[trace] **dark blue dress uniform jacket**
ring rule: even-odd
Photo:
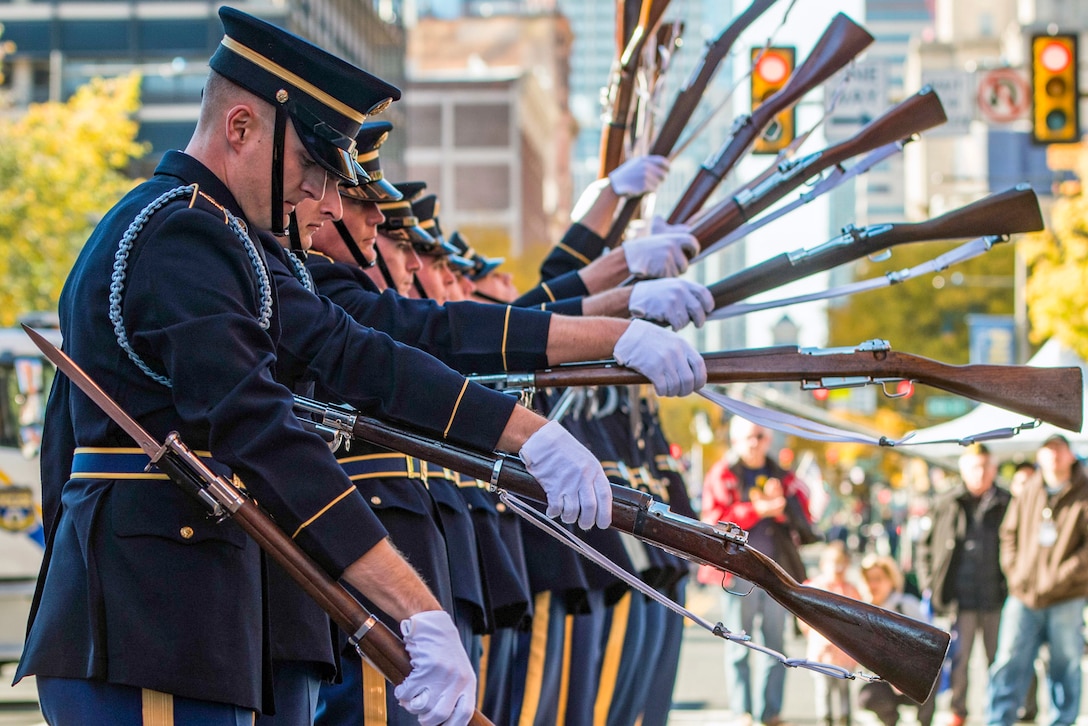
[[[307,256],[307,266],[321,294],[334,301],[360,323],[381,330],[395,339],[428,352],[457,370],[470,373],[535,370],[547,367],[546,346],[550,315],[541,311],[469,302],[451,302],[440,306],[432,300],[408,299],[388,290],[379,294],[367,274],[357,266],[336,262],[317,253]]]
[[[206,450],[243,481],[257,501],[334,577],[386,534],[319,437],[304,430],[293,413],[290,392],[273,377],[280,360],[307,364],[355,406],[473,447],[494,447],[515,402],[464,380],[440,363],[352,322],[343,311],[327,302],[300,320],[266,282],[263,256],[280,252],[252,238],[255,254],[226,223],[222,207],[245,219],[228,190],[199,162],[179,152],[169,152],[151,179],[126,196],[105,218],[82,251],[60,301],[61,326],[68,353],[155,437],[176,429],[193,449]],[[132,447],[132,441],[80,392],[61,381],[49,401],[43,455],[43,497],[51,538],[17,679],[27,674],[98,679],[258,709],[265,706],[268,653],[259,550],[233,523],[213,524],[196,503],[169,482],[144,479],[69,479],[71,446]],[[169,202],[147,219],[126,258],[120,307],[131,347],[153,372],[170,377],[170,388],[146,375],[120,346],[108,314],[118,243],[139,213],[165,192],[196,182],[202,194]],[[272,298],[268,328],[259,325],[263,301]],[[283,332],[292,331],[288,349],[280,347]]]
[[[543,281],[534,288],[523,294],[511,304],[516,306],[529,308],[536,307],[553,312],[569,315],[582,316],[582,298],[586,297],[589,293],[577,270],[573,270],[552,280]]]
[[[569,228],[560,242],[552,248],[542,263],[540,270],[542,280],[548,281],[575,270],[579,270],[601,255],[605,247],[605,239],[583,225],[576,223]]]
[[[424,349],[460,371],[486,373],[508,370],[532,370],[547,367],[546,345],[550,316],[539,311],[487,304],[454,302],[439,306],[432,300],[406,299],[389,290],[379,294],[369,277],[356,265],[336,262],[318,253],[307,256],[307,266],[320,293],[330,298],[361,323],[377,327],[398,340]],[[491,631],[498,609],[501,621],[519,621],[528,607],[523,589],[511,586],[519,577],[495,562],[521,558],[521,553],[509,553],[497,537],[479,554],[480,566],[490,571],[490,606],[486,603],[478,573],[459,569],[452,582],[456,598],[469,607],[475,632]],[[439,505],[452,561],[459,563],[477,562],[476,539],[464,529],[461,514],[469,514],[465,502],[451,502],[446,495],[457,493],[439,481],[430,491]],[[486,512],[482,509],[474,514],[478,534],[494,534],[482,526],[490,523],[475,516]],[[382,500],[388,508],[398,506],[394,491],[387,491]],[[451,527],[461,534],[452,537]]]

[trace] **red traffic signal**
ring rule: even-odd
[[[786,84],[794,70],[796,51],[794,47],[782,46],[774,46],[765,48],[752,48],[751,53],[753,67],[750,84],[751,90],[751,107],[754,111],[768,98]],[[756,140],[753,146],[753,153],[773,154],[787,147],[795,137],[796,129],[796,120],[793,106],[775,115],[773,122],[766,128],[760,138]]]
[[[1033,140],[1040,144],[1076,142],[1079,138],[1079,97],[1077,35],[1072,34],[1057,35],[1036,35],[1031,40],[1032,87],[1033,110],[1032,114]]]

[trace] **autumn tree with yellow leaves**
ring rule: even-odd
[[[139,106],[139,76],[134,74],[107,80],[97,79],[82,87],[67,101],[32,104],[23,114],[0,119],[0,259],[0,324],[10,326],[25,312],[55,310],[61,287],[78,253],[100,216],[136,183],[124,173],[130,163],[147,152],[146,145],[136,141],[138,126],[134,115]]]
[[[1088,199],[1079,194],[1059,197],[1051,208],[1046,230],[1029,236],[1021,242],[1021,250],[1029,270],[1026,294],[1033,341],[1038,343],[1054,336],[1088,360]]]

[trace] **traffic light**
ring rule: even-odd
[[[751,107],[753,111],[787,82],[794,69],[796,51],[794,47],[782,47],[752,48],[751,55],[753,66],[751,77]],[[796,122],[794,109],[792,104],[790,108],[780,111],[753,146],[753,153],[764,154],[774,154],[783,149],[791,143],[795,136]]]
[[[1033,108],[1033,140],[1038,144],[1061,143],[1071,143],[1079,140],[1079,94],[1077,64],[1077,36],[1072,34],[1033,36],[1031,41]]]

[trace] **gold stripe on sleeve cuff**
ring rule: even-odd
[[[556,247],[566,252],[580,261],[587,266],[590,262],[589,258],[565,244],[561,242],[557,243]]]
[[[463,384],[456,401],[446,426],[443,432],[443,438],[447,437],[449,432],[452,427],[454,419],[469,383],[468,379],[466,379]]]
[[[302,530],[317,520],[339,502],[356,490],[353,485],[333,500],[320,510],[312,517],[301,524],[291,536],[293,540],[300,534]]]
[[[556,298],[554,294],[550,288],[546,283],[541,283],[541,286],[551,302],[555,302]]]
[[[503,369],[505,371],[509,370],[507,362],[507,348],[509,325],[512,307],[511,306],[507,306],[504,318],[504,322],[502,338],[501,350]]]

